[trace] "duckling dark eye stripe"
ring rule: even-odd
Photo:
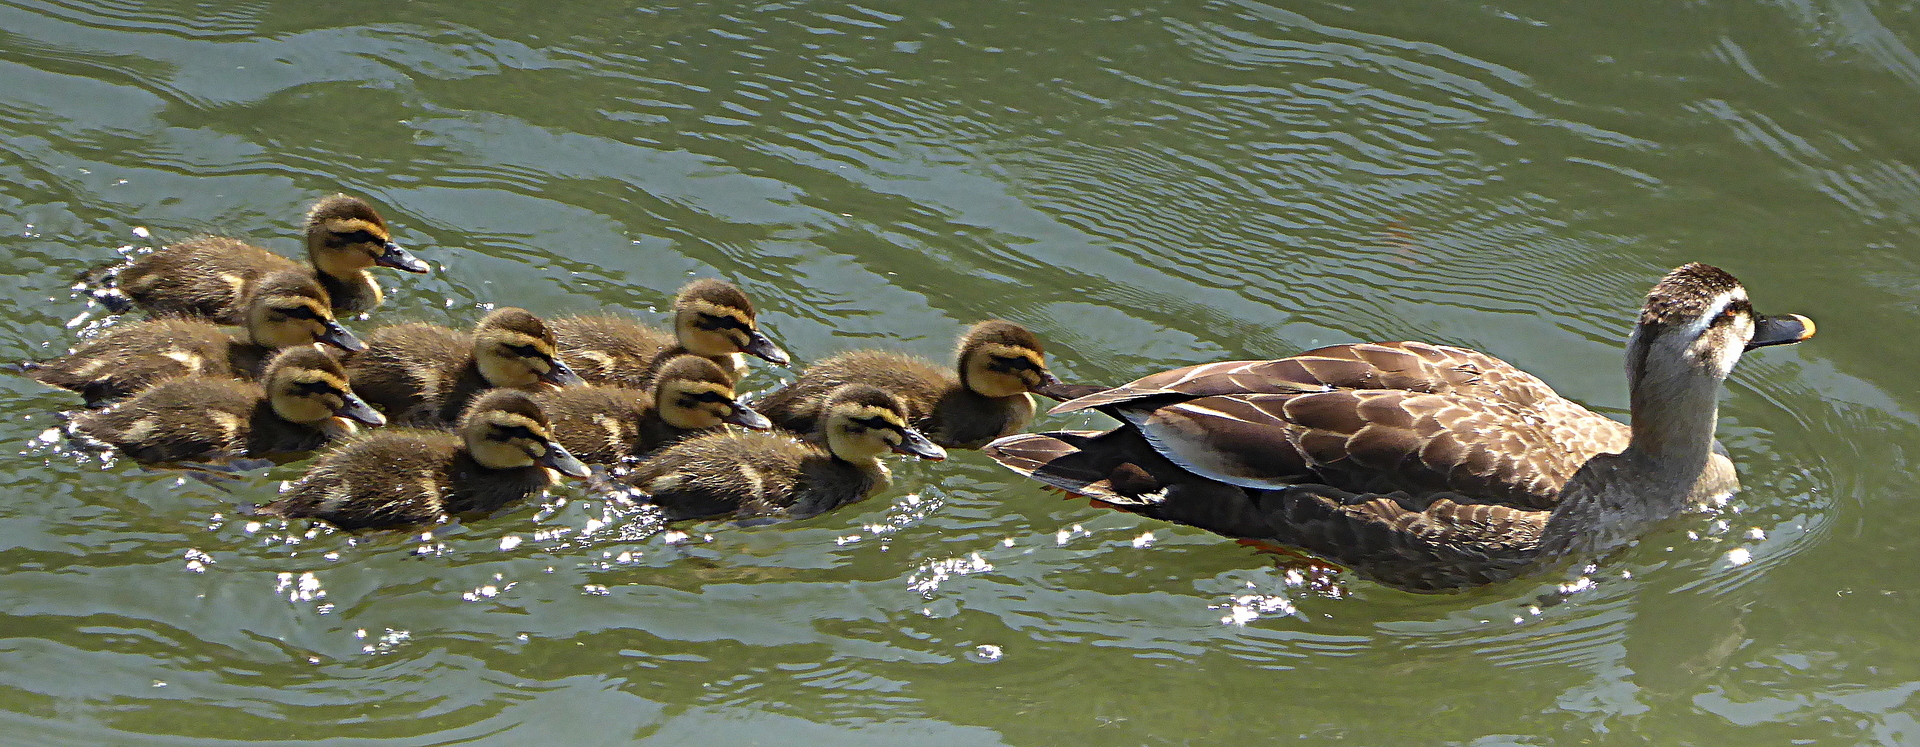
[[[752,331],[752,327],[736,317],[723,315],[701,314],[696,326],[704,330],[711,330],[732,329],[747,332]]]
[[[281,314],[290,318],[306,320],[316,320],[320,319],[320,315],[310,307],[301,306],[278,309]]]
[[[882,430],[891,430],[900,431],[901,427],[893,423],[882,418],[874,417],[868,418],[855,418],[850,421],[869,429]]]

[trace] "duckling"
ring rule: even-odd
[[[117,325],[79,346],[69,355],[49,361],[20,363],[17,370],[38,382],[82,393],[89,408],[131,395],[161,381],[186,375],[256,379],[267,358],[277,349],[323,343],[349,351],[361,350],[363,344],[334,320],[327,294],[315,281],[300,271],[283,271],[264,276],[250,288],[242,336],[237,337],[212,322],[181,318],[165,318]]]
[[[760,431],[772,428],[770,421],[735,399],[732,378],[715,362],[695,355],[681,355],[667,362],[656,375],[652,393],[636,389],[594,385],[572,387],[536,394],[535,400],[547,414],[554,438],[587,463],[614,464],[648,453],[691,434],[718,428],[727,422]]]
[[[668,360],[685,353],[706,357],[721,365],[736,382],[744,373],[743,351],[783,367],[790,364],[789,356],[757,328],[756,313],[750,299],[736,286],[719,280],[697,279],[676,292],[674,332],[670,333],[623,318],[610,316],[577,316],[553,320],[551,326],[565,358],[588,382],[649,389],[653,374]]]
[[[1021,431],[1033,418],[1035,407],[1029,392],[1059,382],[1048,370],[1039,338],[1019,324],[998,320],[977,322],[960,338],[957,348],[957,378],[929,361],[892,352],[868,350],[840,354],[809,367],[797,380],[754,405],[780,428],[800,434],[814,433],[827,394],[843,384],[859,382],[877,386],[895,395],[905,407],[911,423],[935,443],[948,448],[977,449],[991,440]]]
[[[116,314],[137,305],[155,315],[198,316],[229,324],[242,324],[245,310],[242,300],[261,277],[278,271],[297,270],[318,282],[328,293],[334,312],[354,315],[378,307],[383,297],[379,285],[366,270],[377,265],[417,273],[427,273],[430,267],[393,241],[386,223],[370,205],[358,198],[338,194],[317,201],[308,212],[305,224],[309,266],[240,240],[214,236],[191,239],[138,258],[121,267],[106,270],[101,279],[107,287],[94,289],[91,294]]]
[[[580,378],[556,354],[554,337],[541,319],[523,309],[508,307],[493,311],[478,323],[470,336],[433,324],[407,324],[380,328],[368,335],[366,350],[353,356],[346,366],[354,390],[398,423],[414,425],[451,425],[470,401],[482,391],[498,387],[533,391],[545,384],[563,386],[580,383]]]
[[[310,451],[355,431],[349,420],[373,426],[384,425],[384,418],[351,392],[342,365],[314,346],[298,346],[281,351],[268,362],[263,379],[265,385],[225,378],[192,375],[163,381],[110,409],[87,412],[72,420],[72,431],[114,447],[139,462],[150,464],[176,462],[222,463],[245,457],[265,457]]]
[[[945,452],[908,424],[907,411],[899,399],[880,389],[863,383],[838,387],[827,397],[817,439],[825,446],[801,442],[773,433],[728,431],[711,433],[684,440],[643,461],[626,482],[648,495],[645,500],[663,508],[669,520],[731,514],[742,518],[758,516],[809,517],[866,498],[890,485],[890,474],[879,458],[890,451],[933,460],[945,459]]]
[[[464,414],[456,432],[400,428],[379,430],[323,453],[304,476],[290,486],[282,498],[259,508],[260,515],[317,518],[344,529],[430,523],[463,513],[488,513],[541,492],[554,481],[550,469],[572,477],[588,477],[589,469],[552,438],[542,410],[525,392],[497,388],[477,398]]]

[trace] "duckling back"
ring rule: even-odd
[[[71,422],[72,431],[114,447],[141,463],[222,462],[256,452],[254,433],[261,420],[273,419],[260,385],[228,378],[192,376],[162,382],[112,408],[80,414]],[[287,451],[306,450],[320,446],[326,436],[313,430],[308,438],[293,441]]]
[[[864,498],[886,486],[885,469],[868,469],[834,458],[822,449],[776,433],[728,431],[703,435],[675,444],[644,461],[625,481],[642,491],[673,520],[724,515],[806,518]]]
[[[468,335],[435,325],[419,323],[380,327],[365,337],[366,349],[353,355],[346,364],[349,382],[356,393],[386,414],[390,421],[399,424],[444,424],[452,419],[441,416],[457,393],[486,388],[472,364],[472,344]]]
[[[243,300],[255,282],[262,276],[273,272],[306,270],[299,263],[275,253],[234,238],[206,236],[177,243],[136,259],[118,272],[115,284],[118,291],[134,304],[156,316],[185,316],[200,317],[228,324],[241,324],[244,320]]]
[[[648,388],[656,357],[677,343],[669,332],[615,316],[592,315],[558,318],[548,322],[564,360],[588,383],[644,389]]]
[[[654,433],[661,424],[651,416],[655,408],[654,398],[648,392],[624,387],[588,385],[560,389],[536,394],[535,399],[547,417],[554,438],[578,458],[590,464],[616,464],[650,450],[665,434]]]
[[[185,319],[159,319],[113,326],[102,334],[77,346],[71,354],[48,361],[20,363],[20,372],[40,383],[81,393],[88,407],[98,407],[133,394],[162,381],[183,376],[233,377],[248,374],[259,356],[235,356],[237,343],[220,326],[204,321]]]
[[[951,372],[926,359],[887,351],[863,350],[839,354],[808,367],[796,381],[761,398],[753,406],[781,429],[798,434],[813,434],[820,427],[828,395],[843,385],[854,383],[869,384],[893,394],[906,409],[909,419],[922,429],[946,394],[960,387],[958,380]],[[928,430],[930,438],[936,432]]]
[[[450,432],[386,428],[348,442],[323,456],[280,499],[259,508],[259,514],[292,518],[318,518],[345,529],[434,523],[451,514],[490,504],[497,507],[512,500],[504,495],[526,487],[526,492],[545,485],[544,473],[536,481],[525,475],[508,475],[505,484],[491,485],[477,478],[483,473],[465,453],[461,439]]]

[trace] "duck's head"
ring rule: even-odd
[[[674,304],[676,336],[682,347],[697,355],[714,358],[745,352],[783,367],[790,363],[789,356],[758,329],[753,304],[743,291],[732,284],[712,279],[701,279],[689,283],[677,292]]]
[[[493,389],[476,399],[463,414],[458,429],[470,456],[479,464],[490,469],[512,469],[539,466],[548,467],[573,477],[587,477],[589,469],[552,438],[546,418],[540,408],[526,393],[509,389]]]
[[[274,348],[303,346],[318,342],[350,351],[361,351],[365,346],[335,320],[327,292],[304,271],[291,270],[267,274],[254,284],[246,302],[245,330],[253,343]]]
[[[330,275],[346,275],[374,266],[390,267],[416,273],[426,273],[430,267],[393,241],[386,223],[370,205],[358,198],[342,194],[324,198],[313,205],[308,212],[306,226],[309,254],[314,264]]]
[[[943,460],[947,453],[909,425],[906,410],[894,396],[874,386],[862,384],[846,384],[832,391],[824,404],[822,425],[829,450],[834,456],[847,461],[872,461],[889,452],[914,455],[927,460]]]
[[[732,377],[712,360],[694,355],[679,355],[667,362],[655,375],[654,398],[661,418],[673,427],[688,430],[703,430],[730,423],[756,430],[769,430],[773,425],[767,418],[738,401],[733,390]]]
[[[1725,379],[1743,352],[1760,347],[1798,342],[1814,336],[1815,326],[1811,319],[1795,314],[1772,316],[1755,314],[1744,287],[1730,274],[1718,268],[1692,262],[1670,272],[1650,292],[1628,344],[1629,377],[1663,378],[1678,374],[1707,377],[1717,381]]]
[[[290,422],[311,424],[320,423],[336,417],[376,426],[384,425],[385,418],[352,392],[344,368],[328,354],[310,344],[286,349],[270,360],[263,377],[270,405],[279,417]]]
[[[483,377],[494,387],[529,388],[540,382],[563,386],[581,383],[581,378],[559,358],[555,337],[540,318],[523,309],[506,307],[494,311],[482,319],[475,328],[473,339],[473,354]]]
[[[970,390],[983,396],[998,398],[1016,396],[1059,381],[1048,371],[1042,345],[1038,337],[1021,325],[1001,320],[987,320],[975,324],[960,338],[957,367],[962,383]]]

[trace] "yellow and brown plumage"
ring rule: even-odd
[[[653,373],[669,359],[687,353],[712,359],[737,380],[742,371],[741,353],[747,353],[784,367],[789,361],[787,354],[758,329],[756,312],[750,299],[737,286],[717,280],[703,279],[690,282],[675,294],[673,332],[664,331],[625,318],[600,315],[565,317],[550,321],[565,361],[590,383],[622,386],[645,390],[651,387]]]
[[[582,461],[597,464],[617,464],[648,453],[693,434],[715,429],[729,423],[760,430],[772,427],[769,421],[736,400],[731,377],[710,359],[685,354],[669,361],[657,374],[652,392],[622,387],[594,385],[567,387],[534,396],[547,416],[555,439]]]
[[[1055,412],[1099,410],[1124,421],[1115,431],[1018,434],[987,445],[986,453],[1018,473],[1124,509],[1241,538],[1271,540],[1312,552],[1386,584],[1416,592],[1444,591],[1507,579],[1547,562],[1615,548],[1683,509],[1738,488],[1732,464],[1713,439],[1717,391],[1743,350],[1807,339],[1814,328],[1803,316],[1756,316],[1738,280],[1716,268],[1693,263],[1674,270],[1651,290],[1627,350],[1633,417],[1631,428],[1592,413],[1513,365],[1476,351],[1414,342],[1338,345],[1279,360],[1214,363],[1168,371],[1064,403]]]
[[[243,457],[270,457],[306,452],[355,432],[350,420],[377,426],[385,421],[349,389],[344,369],[328,354],[310,345],[280,351],[268,364],[261,384],[220,377],[192,376],[171,379],[155,385],[109,409],[86,412],[71,421],[74,432],[116,448],[136,460],[148,464],[178,462],[220,463]]]
[[[553,336],[542,319],[522,309],[507,307],[488,313],[469,335],[431,324],[408,324],[379,328],[366,337],[366,349],[350,358],[347,368],[354,390],[385,413],[395,424],[442,425],[453,423],[473,397],[489,389],[503,387],[535,392],[548,385],[563,386],[578,383],[579,379],[558,357]]]
[[[889,485],[889,474],[879,457],[891,451],[937,460],[946,454],[908,424],[905,410],[896,397],[870,385],[852,384],[837,389],[828,397],[816,444],[801,442],[777,433],[724,431],[697,436],[676,443],[646,459],[624,481],[646,495],[645,500],[662,508],[670,520],[713,516],[806,518],[865,498]]]
[[[589,470],[551,438],[543,413],[525,392],[494,389],[475,400],[454,432],[400,428],[381,429],[343,443],[320,456],[304,476],[290,486],[281,499],[260,508],[262,515],[320,519],[345,529],[427,524],[467,513],[485,514],[538,494],[552,482],[551,469],[570,476],[585,477]]]
[[[321,342],[350,351],[360,349],[361,343],[334,320],[326,293],[310,278],[299,272],[280,272],[262,278],[250,287],[242,337],[235,337],[227,329],[205,320],[165,318],[116,325],[58,359],[20,364],[21,372],[41,383],[82,393],[90,408],[125,397],[161,381],[186,375],[256,379],[269,356],[278,349]]]
[[[304,222],[309,263],[303,264],[237,239],[213,236],[191,239],[150,253],[106,273],[112,287],[94,290],[94,296],[118,313],[133,304],[157,316],[196,316],[233,324],[242,323],[244,300],[254,284],[264,275],[287,271],[302,272],[327,290],[334,312],[353,315],[376,308],[383,298],[380,287],[367,270],[378,265],[418,273],[428,272],[428,266],[395,243],[383,218],[362,199],[336,194],[314,203]]]
[[[858,351],[836,355],[809,367],[796,381],[766,396],[754,405],[780,428],[803,434],[815,431],[827,394],[846,383],[872,384],[898,397],[916,428],[943,447],[976,449],[995,438],[1021,431],[1031,420],[1035,408],[1029,392],[1056,382],[1046,365],[1043,347],[1035,334],[1015,323],[990,319],[973,325],[958,341],[955,370],[948,371],[925,359],[886,351]]]

